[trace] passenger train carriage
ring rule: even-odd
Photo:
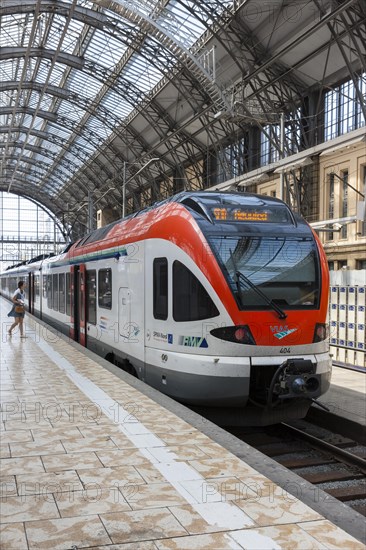
[[[239,193],[185,192],[129,217],[94,231],[70,246],[61,255],[50,258],[39,258],[32,262],[6,271],[1,276],[1,292],[10,298],[19,279],[27,279],[30,312],[95,352],[168,395],[201,411],[214,420],[235,424],[268,424],[305,415],[311,403],[329,388],[331,368],[326,323],[329,277],[325,255],[317,237],[307,223],[280,200],[263,196]]]

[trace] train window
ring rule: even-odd
[[[60,275],[59,273],[59,309],[60,313],[65,313],[65,274],[61,273]]]
[[[52,291],[52,298],[53,296],[52,303],[52,308],[56,311],[58,311],[59,307],[59,303],[58,284],[58,274],[53,274],[52,279],[53,286]]]
[[[80,321],[84,323],[84,309],[85,305],[84,298],[85,293],[84,290],[84,273],[80,271],[77,271],[77,290],[79,297],[79,311]]]
[[[47,275],[47,307],[50,309],[52,309],[52,275]]]
[[[99,307],[107,309],[112,309],[112,273],[111,269],[101,269],[98,273],[98,303]]]
[[[182,322],[199,320],[211,318],[220,314],[218,310],[203,286],[192,272],[188,269],[180,261],[175,261],[173,265],[173,317],[175,321]]]
[[[35,298],[38,298],[40,293],[40,277],[39,275],[35,275],[34,278],[34,294]]]
[[[86,270],[86,286],[87,308],[86,314],[87,316],[87,322],[91,324],[96,324],[96,270]]]
[[[47,299],[47,277],[48,276],[44,275],[42,277],[42,292],[43,298]]]
[[[155,258],[153,264],[153,314],[155,319],[167,320],[168,315],[168,263],[166,258]]]
[[[254,235],[216,236],[209,237],[209,242],[217,257],[234,295],[241,310],[250,309],[263,310],[272,308],[272,302],[283,308],[306,309],[316,307],[319,299],[319,264],[316,246],[314,239],[310,237],[282,236],[258,236]]]
[[[69,315],[71,314],[71,292],[70,277],[70,273],[66,273],[66,314]]]

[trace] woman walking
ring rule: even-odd
[[[17,290],[14,293],[12,299],[13,305],[12,309],[8,314],[9,317],[13,316],[15,319],[8,332],[11,337],[12,333],[12,330],[19,324],[20,336],[22,338],[27,338],[24,334],[24,326],[23,324],[25,313],[24,303],[25,299],[24,285],[24,281],[19,281]]]

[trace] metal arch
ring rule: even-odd
[[[44,157],[54,160],[58,155],[43,147],[29,144],[22,142],[12,141],[8,141],[7,144],[9,148],[15,150],[23,146],[23,149],[29,151],[33,153],[42,155]],[[73,175],[73,172],[70,165],[76,169],[80,168],[75,163],[70,160],[61,160],[59,164],[60,167],[64,167],[67,170]],[[0,143],[0,149],[5,148],[6,145]],[[6,154],[8,155],[2,158],[5,160],[10,157],[10,154]],[[34,162],[38,163],[37,158]]]
[[[38,111],[37,115],[51,122],[57,122],[58,115],[56,113],[55,117],[51,114],[46,111]],[[61,89],[54,86],[49,89],[47,89],[47,93],[53,93],[57,95],[62,93]],[[36,110],[29,109],[25,109],[20,108],[15,112],[22,112],[26,114],[34,115]],[[0,87],[2,86],[3,90],[8,89],[15,87],[15,83],[7,83],[3,83]],[[26,89],[32,89],[38,90],[38,85],[31,83],[27,83]],[[98,116],[94,113],[95,118],[101,118],[102,123],[105,123],[105,117],[109,116],[109,111],[105,111],[103,118]],[[9,113],[10,110],[6,108],[0,108],[0,114]],[[85,108],[89,108],[89,105],[81,101],[79,96],[80,104]],[[101,164],[100,166],[104,168],[108,176],[112,176],[107,172],[107,168]],[[73,100],[77,99],[77,94],[73,94]],[[78,147],[77,144],[73,144],[73,147]],[[86,167],[91,170],[89,166],[85,164]],[[111,129],[115,128],[111,124]],[[75,128],[73,127],[73,131],[75,134]],[[99,109],[98,113],[103,109]],[[65,123],[65,116],[63,121]],[[9,131],[11,128],[9,125]],[[15,126],[15,131],[17,130]],[[62,165],[62,160],[60,162]]]
[[[24,190],[24,181],[15,177],[16,184],[11,192],[12,193],[26,198],[41,208],[50,215],[51,218],[55,219],[55,223],[57,218],[54,211],[55,205],[50,199],[49,195],[40,193],[40,198],[36,198],[31,194],[28,193],[27,190]],[[6,192],[7,187],[7,183],[2,183],[1,180],[5,178],[0,176],[0,190]],[[61,232],[64,234],[64,231],[59,227]]]
[[[34,193],[37,197],[41,195],[43,197],[47,197],[48,204],[51,201],[52,206],[57,205],[59,210],[63,209],[65,205],[65,201],[54,196],[53,195],[51,199],[51,193],[46,193],[37,187],[38,179],[34,170],[28,169],[24,166],[19,166],[18,171],[21,175],[22,173],[26,176],[22,180],[20,176],[14,178],[14,181],[18,181],[22,186],[22,189],[24,189],[24,185],[27,185],[30,181],[34,187]],[[7,182],[8,182],[9,178],[7,178],[6,174],[1,178]],[[79,199],[75,197],[74,198],[73,202],[77,202]],[[27,163],[31,165],[30,168],[36,163],[33,162],[31,163]],[[54,189],[52,187],[49,192],[54,193]],[[7,190],[7,187],[3,189]]]
[[[83,70],[85,60],[79,57],[63,52],[58,52],[55,50],[51,50],[43,48],[37,48],[33,47],[29,48],[21,47],[3,47],[0,52],[0,60],[6,60],[12,58],[16,59],[26,57],[39,57],[51,60],[57,55],[57,62],[67,65],[75,69]]]
[[[76,56],[67,56],[59,59],[64,62],[71,65],[71,66],[80,68],[82,65],[80,61]],[[24,49],[18,48],[15,50],[7,50],[3,53],[4,57],[11,55],[12,51],[14,52],[16,56],[20,56],[24,54]],[[41,52],[36,48],[27,49],[29,55],[40,55]],[[54,51],[49,51],[45,56],[49,58],[54,59]],[[142,149],[146,151],[147,147],[145,143],[142,148]],[[144,112],[140,110],[145,116],[147,115]],[[154,58],[150,57],[150,62]],[[40,4],[39,10],[41,6]],[[99,106],[100,110],[100,104]],[[94,113],[95,117],[95,111]],[[75,5],[74,8],[75,10]],[[141,50],[140,53],[141,55]],[[150,106],[151,108],[151,103]],[[84,68],[85,71],[85,67]]]
[[[363,95],[359,88],[358,83],[351,66],[350,61],[346,54],[345,48],[341,40],[339,39],[338,32],[335,30],[336,18],[333,19],[335,20],[327,22],[327,25],[335,42],[336,43],[343,58],[347,67],[355,88],[356,93],[364,116],[366,119],[366,106]],[[343,16],[343,11],[340,11],[339,13],[342,23],[343,29],[344,27],[349,37],[352,33],[349,32],[348,25],[345,20]],[[313,0],[318,7],[320,12],[324,11],[322,7],[317,0]]]
[[[59,97],[65,96],[70,102],[82,107],[85,109],[90,108],[89,103],[84,101],[76,94],[72,94],[72,100],[70,100],[70,96],[60,88],[55,86],[48,86],[45,93]],[[23,89],[40,91],[42,87],[40,83],[26,82],[23,87]],[[18,86],[16,82],[2,82],[0,85],[0,91],[14,89]],[[46,139],[47,132],[43,132],[35,130],[30,132],[35,135],[39,134],[40,139]],[[73,144],[73,147],[78,150],[78,154],[83,152],[78,144]],[[19,127],[14,127],[14,131],[11,126],[7,126],[8,129],[15,132],[19,132]],[[61,138],[55,135],[53,139],[61,141]],[[63,143],[59,145],[64,148],[66,140],[62,140]],[[29,131],[30,128],[24,127],[25,134]],[[52,123],[57,121],[49,117],[48,118]],[[39,112],[39,117],[45,112]],[[1,134],[4,130],[0,128],[0,132]],[[75,128],[71,131],[75,132]],[[102,120],[104,123],[104,118]],[[69,150],[68,152],[73,152]],[[106,113],[107,116],[108,111]]]
[[[3,158],[7,159],[11,161],[22,162],[36,166],[42,168],[46,170],[49,165],[43,161],[34,159],[30,157],[28,157],[6,153]],[[62,181],[62,178],[66,176],[63,172],[60,172],[59,176]],[[56,171],[59,172],[59,170]]]
[[[282,62],[282,57],[275,59],[273,54],[278,52],[282,48],[272,49],[267,49],[266,56],[262,55],[262,51],[258,45],[253,52],[256,65],[246,67],[244,63],[241,66],[241,71],[240,82],[238,82],[238,88],[242,85],[247,86],[246,91],[250,92],[248,96],[258,100],[261,104],[264,110],[269,106],[271,110],[280,106],[285,109],[293,107],[295,101],[302,101],[305,94],[304,83],[301,78],[297,78],[299,71],[296,74],[296,67],[290,66],[285,66]],[[98,161],[98,152],[102,165],[108,164],[107,159],[111,157],[115,154],[115,159],[122,159],[121,151],[116,151],[117,141],[121,140],[122,143],[128,143],[130,152],[137,155],[142,152],[146,155],[148,150],[151,154],[155,147],[159,147],[165,139],[164,132],[168,129],[173,131],[165,142],[171,144],[174,151],[174,159],[179,159],[179,164],[192,161],[195,166],[195,161],[205,149],[197,138],[195,144],[192,139],[199,131],[195,135],[195,127],[192,123],[192,132],[189,134],[189,127],[186,136],[185,136],[184,125],[179,121],[174,127],[174,119],[162,117],[160,121],[159,136],[155,142],[144,140],[137,141],[139,136],[137,129],[135,134],[136,125],[131,124],[131,129],[125,130],[125,128],[113,128],[114,131],[106,142],[105,151],[102,144],[90,157],[83,167],[81,167],[71,182],[64,191],[61,197],[66,197],[69,190],[77,194],[80,190],[77,189],[77,176],[81,173],[86,173],[90,170],[93,170]],[[208,98],[212,109],[212,102],[209,95],[205,96],[203,90],[198,90],[199,79],[194,74],[182,69],[184,65],[184,56],[179,49],[174,54],[181,63],[176,65],[176,70],[169,81],[178,89],[189,89],[189,85],[195,95],[190,105],[197,105],[202,110],[199,116],[201,122],[207,126],[202,132],[207,130],[207,150],[209,144],[214,150],[216,138],[219,143],[226,134],[232,132],[232,128],[234,124],[230,118],[223,120],[219,120],[215,123],[210,122],[208,111],[206,115],[204,104]],[[201,48],[205,46],[206,40],[213,38],[223,44],[227,40],[226,52],[235,52],[235,47],[240,54],[247,54],[245,62],[251,61],[248,52],[248,48],[245,50],[243,42],[240,37],[244,37],[244,33],[240,34],[240,28],[236,27],[235,23],[239,18],[230,19],[231,7],[224,13],[219,13],[217,17],[217,21],[210,25],[209,31],[197,43],[191,50],[194,56],[198,56]],[[353,40],[353,45],[357,50],[353,33],[357,34],[364,43],[364,32],[355,14],[358,14],[357,9],[362,10],[365,5],[359,2],[354,1],[347,10],[352,8],[352,13],[356,18],[354,25],[348,13],[344,12],[346,17],[346,23],[342,22],[342,14],[338,15],[337,21],[333,20],[331,25],[344,36],[350,35],[350,40]],[[111,15],[103,14],[99,11],[89,10],[87,14],[84,12],[85,22],[89,26],[91,19],[94,24],[94,28],[102,30],[105,34],[110,33],[110,36],[116,36],[113,33],[113,21],[117,21],[117,15],[115,19]],[[148,99],[144,100],[142,105],[138,105],[135,110],[127,119],[128,123],[133,122],[135,116],[137,123],[142,116],[151,121],[157,120],[158,112]],[[61,6],[65,16],[69,13],[70,4],[42,0],[38,0],[37,4],[37,8],[40,13],[46,4],[51,11],[51,6]],[[68,124],[73,127],[74,134],[70,137],[71,146],[76,147],[76,136],[81,135],[85,138],[89,129],[85,127],[81,128],[76,124],[69,120]],[[204,12],[211,13],[212,7],[218,5],[218,2],[212,2],[208,1],[196,7],[202,14],[202,18]],[[145,54],[153,57],[154,53],[155,44],[143,44],[141,43],[136,45],[135,51],[139,51],[139,47],[144,48]],[[96,111],[98,111],[98,102],[96,101],[91,107],[92,112],[88,120],[95,125],[97,123],[91,116],[97,117]],[[73,19],[77,19],[81,20],[81,10],[88,10],[88,8],[78,6],[74,6],[74,12]],[[339,7],[347,2],[331,2],[326,3],[332,13]],[[298,62],[297,68],[301,70],[301,64],[309,60],[311,54],[305,47],[304,52],[304,59]],[[292,38],[296,36],[292,43],[298,48],[300,32],[295,29]],[[26,8],[20,7],[19,11],[28,9],[34,13],[34,7],[36,3],[31,3],[26,0]],[[244,1],[241,4],[237,3],[233,4],[233,9],[238,14],[242,5],[250,3],[250,0]],[[163,62],[168,51],[173,55],[171,45],[162,52],[159,62]],[[154,12],[157,16],[164,11],[164,3],[157,5]],[[89,45],[88,40],[85,40],[80,47],[86,54]],[[154,93],[159,94],[159,87],[167,83],[165,79],[154,89]],[[249,49],[255,45],[251,37],[246,37],[249,42]],[[139,38],[143,34],[139,31],[134,34],[134,38]],[[110,81],[110,90],[118,92],[114,87],[113,82]],[[61,117],[56,120],[49,125],[56,124],[60,125]],[[165,44],[158,34],[154,34],[155,39],[160,39],[165,48]],[[260,72],[252,78],[249,78],[257,68]],[[128,0],[114,3],[126,6]],[[190,117],[190,122],[197,120],[196,114]],[[64,73],[64,82],[66,82],[71,70],[68,74]],[[84,124],[90,111],[87,111],[83,120]],[[57,177],[53,176],[49,178],[53,184]],[[119,22],[118,32],[120,32],[123,22]],[[232,89],[223,90],[223,94],[227,97],[226,93]],[[189,139],[188,143],[184,143],[184,137],[188,137]],[[354,76],[353,66],[348,68]],[[338,36],[339,43],[342,45],[342,38]],[[115,148],[113,145],[114,136],[116,139]],[[75,11],[80,9],[80,13],[76,15]],[[101,6],[95,0],[95,6]],[[21,71],[21,63],[17,63]],[[90,37],[93,31],[89,29]],[[150,15],[146,17],[150,22]],[[130,50],[134,45],[130,43]],[[122,89],[122,80],[119,84]],[[45,122],[43,129],[48,125]],[[176,0],[181,2],[183,6],[183,0]],[[143,56],[143,51],[138,53]],[[219,5],[225,5],[222,1]],[[118,13],[121,13],[121,9],[118,9]],[[54,102],[57,106],[57,98]],[[129,134],[125,137],[125,131]],[[70,154],[74,154],[74,148]],[[221,143],[218,147],[222,149]],[[10,0],[11,5],[15,4]],[[246,31],[243,27],[241,31]],[[267,67],[266,62],[270,62]],[[250,79],[245,82],[245,78]],[[238,81],[234,81],[235,86]],[[62,100],[60,97],[59,105]],[[52,23],[51,17],[49,23]],[[113,152],[113,146],[116,153]],[[72,53],[76,53],[75,49]],[[173,158],[169,155],[169,159]],[[90,19],[85,19],[90,16]],[[137,12],[139,8],[137,5]],[[210,127],[210,134],[208,131]]]
[[[14,102],[12,117],[12,122],[14,123],[15,114],[14,114],[19,104],[22,83],[25,79],[25,74],[27,67],[27,63],[29,59],[38,25],[38,14],[36,18],[41,0],[37,0],[37,3],[32,25],[31,36],[24,56],[25,58],[25,63],[23,64],[22,73],[19,81],[19,85],[17,91],[17,96]],[[56,62],[57,58],[60,53],[61,47],[70,23],[77,0],[72,0],[67,18],[59,39],[57,47],[51,59],[51,63],[48,69],[48,73],[43,86],[47,85],[51,77],[52,71]],[[41,94],[32,119],[32,123],[41,107],[40,106],[43,94]],[[10,191],[13,179],[19,164],[19,160],[15,166],[9,183],[8,192]],[[28,136],[27,134],[25,142],[27,141]],[[5,150],[5,157],[8,150]]]
[[[241,70],[244,78],[250,69],[259,64],[267,57],[267,53],[262,46],[253,40],[253,32],[247,27],[243,21],[236,18],[229,19],[230,12],[226,10],[216,16],[214,24],[210,30]],[[275,76],[280,76],[282,84],[280,92],[282,96],[287,94],[289,99],[293,97],[288,93],[291,89],[299,96],[298,91],[304,89],[304,84],[300,80],[296,81],[295,77],[287,78],[287,68],[281,64],[277,63],[265,71],[266,78],[270,83]],[[210,15],[212,16],[214,12],[209,9],[210,3],[203,3],[198,7],[202,12],[202,19],[204,22],[204,16]],[[253,89],[254,93],[257,97],[258,101],[263,103],[263,111],[265,111],[265,105],[262,98],[258,94],[258,90],[263,91],[263,79],[261,79],[257,91]],[[243,5],[248,5],[248,1],[244,0],[235,4],[236,13],[240,16],[240,10]],[[226,89],[227,96],[232,95],[232,89]],[[197,5],[195,9],[191,8],[191,10],[197,17]],[[279,4],[272,9],[282,9]],[[180,3],[185,4],[180,0],[176,0]],[[267,102],[270,101],[267,95]],[[262,129],[261,123],[259,126]]]
[[[37,116],[46,120],[50,122],[56,122],[57,118],[56,114],[47,111],[39,110],[38,109]],[[15,111],[16,113],[25,114],[32,116],[35,114],[36,110],[32,108],[28,107],[18,107]],[[5,114],[12,114],[13,110],[11,107],[0,107],[0,115]],[[12,128],[17,126],[8,126]]]
[[[60,147],[65,148],[66,140],[58,135],[53,133],[50,131],[47,132],[39,130],[32,129],[29,133],[30,135],[40,139],[47,142],[58,145]],[[28,132],[29,128],[20,126],[15,128],[11,128],[10,126],[4,126],[0,128],[0,133],[8,133],[10,129],[12,133],[21,135]],[[113,175],[108,171],[108,166],[104,165],[97,160],[99,159],[94,159],[93,165],[95,163],[102,171],[106,172],[107,176],[110,177]],[[85,155],[83,148],[78,144],[74,142],[73,147],[81,157]],[[100,174],[91,166],[85,164],[85,168],[90,170],[92,174],[96,177]],[[76,158],[80,158],[68,149],[69,154],[71,152]],[[84,159],[89,161],[89,156]],[[101,153],[102,150],[99,147],[98,150]]]
[[[58,61],[64,62],[72,66],[80,68],[82,66],[82,62],[75,56],[65,56],[65,58],[58,57]],[[167,67],[167,60],[166,56],[161,63],[157,64],[155,63],[162,71],[165,69],[169,68],[169,63]],[[43,51],[35,48],[31,50],[31,55],[41,55]],[[150,63],[154,64],[154,58],[153,54],[148,58]],[[53,52],[49,51],[45,57],[53,58]],[[95,74],[95,64],[93,64],[92,69],[93,77]],[[17,48],[17,55],[22,55],[21,49]],[[143,51],[139,51],[139,55],[144,56]],[[113,88],[116,92],[119,89],[114,86]],[[11,51],[7,51],[7,55],[10,55]],[[45,10],[43,3],[41,6],[41,10],[42,12],[42,5]],[[131,88],[130,83],[129,85],[129,91]],[[83,67],[84,72],[86,67]],[[84,64],[88,63],[86,60]]]
[[[273,67],[275,63],[279,60],[295,46],[301,42],[303,42],[309,38],[318,30],[325,25],[336,16],[359,0],[346,0],[337,8],[326,14],[318,21],[313,24],[310,28],[305,30],[300,37],[298,35],[284,47],[271,56],[261,57],[265,60],[257,65],[258,66],[248,73],[243,80],[243,85],[247,84],[251,85],[255,79],[259,77],[261,73]],[[262,86],[263,82],[259,82],[260,86]],[[316,3],[316,0],[312,1]]]
[[[121,23],[117,20],[110,23],[110,18],[104,17],[99,14],[100,18],[94,15],[99,12],[93,12],[84,8],[75,7],[74,10],[75,19],[85,22],[85,17],[84,13],[88,12],[87,20],[89,24],[101,29],[105,34],[109,34],[115,38],[118,38],[121,42],[125,43],[142,57],[145,57],[151,65],[155,65],[162,73],[171,78],[171,71],[177,70],[175,66],[171,61],[175,53],[169,52],[169,56],[164,56],[160,62],[160,57],[163,50],[161,43],[157,41],[155,47],[151,44],[144,44],[144,50],[140,47],[134,46],[135,38],[140,36],[140,31],[131,27],[126,31],[122,28],[118,27],[118,32],[127,38],[122,41],[116,35],[116,27]],[[61,13],[65,15],[69,9],[69,5],[63,4],[63,8],[59,10],[56,4],[42,1],[40,5],[40,12],[50,11],[53,13]],[[27,4],[24,8],[23,4],[18,12],[31,12],[33,8],[34,4]],[[71,57],[76,66],[78,61],[81,66],[81,59],[75,56]],[[15,13],[16,9],[8,10],[4,13]],[[77,17],[79,11],[81,11],[81,16]],[[145,55],[145,50],[151,55]],[[64,62],[67,62],[68,57],[67,55]],[[111,32],[107,33],[110,26]],[[53,52],[49,52],[50,58]],[[136,33],[136,37],[132,36]],[[62,4],[60,1],[58,4]]]
[[[91,0],[98,5],[101,5],[113,12],[117,13],[140,26],[147,34],[153,36],[171,52],[173,56],[178,58],[185,66],[189,67],[190,71],[196,78],[204,90],[205,88],[212,101],[217,107],[229,110],[229,106],[222,92],[206,70],[204,66],[199,63],[198,58],[191,53],[169,30],[161,25],[155,20],[145,15],[141,10],[137,9],[137,1],[132,7],[131,3],[127,0]]]
[[[128,132],[126,126],[119,130],[116,127],[120,120],[99,104],[97,109],[93,109],[93,103],[87,99],[83,98],[74,92],[70,93],[56,86],[48,86],[45,88],[40,83],[24,82],[23,89],[38,91],[48,95],[53,95],[58,98],[64,99],[81,107],[92,116],[93,116],[111,128],[115,135],[125,139]],[[12,89],[16,87],[17,82],[5,82],[0,85],[0,90]],[[142,150],[146,150],[148,145],[143,143]],[[153,120],[149,120],[150,123],[156,123],[156,116]],[[90,73],[95,77],[95,71],[90,69]],[[114,124],[109,124],[109,119],[114,119]],[[133,88],[138,89],[131,85],[125,86],[129,89]],[[39,111],[39,116],[43,116],[45,112]],[[162,115],[161,109],[157,114]],[[47,119],[53,121],[52,116]],[[91,65],[96,68],[96,63]],[[137,136],[132,136],[135,141]],[[32,114],[32,111],[27,111],[31,114]],[[45,114],[44,118],[47,118]]]

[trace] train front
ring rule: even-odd
[[[210,331],[210,343],[219,343],[222,355],[233,353],[249,357],[250,367],[250,376],[245,414],[245,422],[264,424],[273,423],[287,419],[304,417],[311,403],[328,390],[330,382],[331,366],[326,322],[328,301],[329,275],[325,254],[317,237],[306,222],[299,216],[293,213],[282,201],[262,196],[237,194],[230,195],[220,194],[214,201],[213,197],[198,199],[213,223],[200,223],[201,228],[226,281],[228,292],[222,291],[220,296],[233,322],[232,326],[218,327]],[[236,410],[232,418],[232,423],[242,423]]]

